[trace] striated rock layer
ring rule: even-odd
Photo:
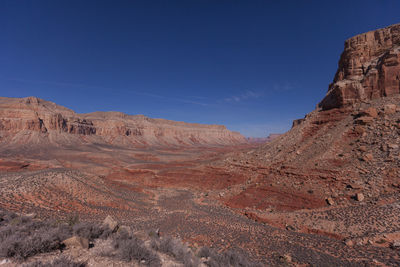
[[[338,108],[355,103],[361,100],[370,100],[382,97],[395,95],[400,93],[400,24],[396,24],[383,29],[380,29],[355,36],[346,41],[344,51],[341,56],[338,69],[333,82],[329,87],[329,90],[325,98],[320,102],[319,106],[325,110],[334,108]]]
[[[334,82],[330,85],[328,93],[317,108],[302,119],[295,120],[291,130],[270,142],[249,151],[231,153],[221,165],[230,166],[234,173],[255,177],[248,181],[247,188],[233,192],[227,202],[231,207],[286,210],[321,207],[334,204],[347,205],[357,200],[360,193],[369,201],[400,192],[400,54],[400,23],[389,27],[356,36],[346,41]]]
[[[207,125],[172,121],[161,119],[153,119],[140,115],[129,115],[118,112],[97,112],[85,114],[78,114],[71,110],[51,102],[34,97],[20,98],[8,98],[0,97],[0,142],[15,143],[25,143],[34,142],[39,143],[44,141],[60,145],[66,144],[93,143],[104,143],[131,147],[146,145],[154,146],[187,145],[226,145],[246,143],[246,139],[239,133],[227,130],[225,126],[219,125]]]

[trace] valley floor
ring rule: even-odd
[[[33,155],[29,158],[38,158],[42,160],[22,159],[17,155],[3,158],[2,171],[0,175],[0,207],[17,212],[37,214],[41,218],[63,219],[77,214],[81,220],[101,222],[106,216],[110,215],[144,235],[150,230],[159,229],[162,235],[171,235],[189,243],[192,247],[209,246],[222,250],[237,248],[246,251],[254,259],[267,265],[322,266],[398,266],[400,262],[399,251],[389,245],[400,236],[400,196],[389,195],[376,201],[352,202],[342,205],[328,206],[318,194],[312,199],[307,199],[298,205],[312,205],[301,209],[276,206],[272,209],[264,207],[242,207],[233,205],[232,198],[254,184],[251,179],[259,179],[259,170],[243,166],[240,171],[220,168],[211,164],[220,158],[222,152],[229,152],[228,147],[202,150],[140,151],[104,152],[66,153],[62,155]],[[299,193],[279,190],[269,196],[267,190],[264,198],[272,204]]]

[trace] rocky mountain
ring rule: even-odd
[[[172,121],[161,119],[154,119],[141,115],[129,115],[118,112],[97,112],[85,114],[78,114],[71,110],[51,102],[34,97],[21,98],[9,98],[1,97],[0,102],[0,143],[7,144],[17,144],[36,143],[60,145],[74,145],[84,143],[110,144],[128,147],[153,146],[177,146],[228,145],[246,143],[246,139],[240,133],[227,130],[225,126],[217,125],[207,125]]]
[[[346,41],[337,72],[326,96],[313,112],[294,122],[291,130],[264,144],[250,144],[239,134],[228,131],[224,127],[182,123],[112,112],[97,112],[89,114],[79,114],[50,102],[35,98],[13,99],[0,97],[0,208],[64,221],[76,213],[84,221],[102,221],[109,215],[135,230],[135,234],[150,237],[149,229],[158,229],[161,236],[167,234],[181,238],[195,248],[206,245],[223,250],[236,247],[249,253],[252,258],[268,266],[399,266],[400,231],[400,95],[398,79],[399,75],[399,24],[353,37]],[[72,257],[79,260],[97,260],[102,255],[94,254],[101,244],[95,243],[93,248]],[[107,266],[114,264],[110,259],[102,257]]]
[[[229,201],[233,206],[266,208],[270,207],[287,210],[327,206],[327,202],[349,204],[359,192],[367,199],[371,200],[384,195],[399,193],[400,187],[400,65],[400,23],[392,26],[358,35],[347,40],[339,62],[338,70],[325,98],[321,101],[316,110],[306,115],[305,118],[294,121],[292,129],[286,133],[260,147],[246,152],[231,153],[223,164],[237,168],[236,173],[252,170],[258,178],[251,181],[245,190],[233,193]],[[265,193],[284,195],[290,194],[291,198],[265,199]]]
[[[324,110],[341,107],[362,101],[366,101],[382,97],[396,95],[400,94],[400,46],[400,24],[396,24],[383,29],[372,31],[352,37],[345,42],[345,47],[339,62],[339,67],[337,71],[333,82],[329,87],[328,93],[319,105]]]
[[[247,139],[249,143],[258,144],[260,144],[272,141],[273,140],[280,136],[282,134],[271,133],[273,134],[270,134],[266,137],[248,137]]]

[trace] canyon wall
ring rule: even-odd
[[[25,134],[34,133],[42,138],[47,138],[55,143],[64,141],[70,137],[77,141],[77,137],[86,142],[104,142],[110,144],[129,146],[151,145],[156,146],[183,145],[229,145],[246,143],[246,139],[239,133],[227,130],[225,126],[219,125],[207,125],[172,121],[161,119],[154,119],[141,115],[129,115],[118,112],[97,112],[85,114],[78,114],[71,110],[51,102],[34,97],[25,98],[0,98],[0,142],[5,138]]]
[[[333,82],[329,87],[326,97],[320,102],[319,106],[324,110],[343,107],[361,101],[367,101],[381,97],[395,95],[400,93],[400,24],[396,24],[385,28],[361,34],[346,40],[345,47],[340,59],[338,69]]]

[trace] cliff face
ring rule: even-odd
[[[130,146],[143,145],[165,146],[172,145],[224,145],[246,143],[246,139],[239,133],[227,130],[224,126],[195,124],[148,118],[142,115],[133,116],[117,112],[98,112],[86,114],[78,114],[66,108],[44,100],[33,97],[19,99],[15,98],[0,98],[0,142],[7,137],[15,140],[14,136],[23,134],[28,135],[33,133],[42,138],[47,138],[55,143],[63,142],[70,137],[75,140],[84,138],[85,142],[103,142],[111,144]]]
[[[339,68],[326,96],[320,103],[320,107],[308,114],[303,119],[295,120],[292,129],[279,137],[251,151],[233,153],[225,158],[221,165],[231,167],[236,173],[251,169],[268,178],[251,181],[246,190],[228,201],[231,205],[245,207],[263,206],[267,208],[274,205],[279,206],[287,197],[279,197],[280,202],[276,203],[266,200],[266,192],[278,192],[284,196],[290,195],[292,200],[286,207],[300,209],[317,205],[325,206],[327,198],[337,203],[345,204],[357,194],[362,192],[368,198],[379,197],[383,194],[399,193],[400,187],[400,62],[400,24],[356,36],[346,41],[344,51],[339,62]],[[236,170],[230,166],[238,166]],[[273,181],[280,181],[275,185]]]
[[[325,110],[350,105],[359,101],[376,99],[376,98],[395,95],[400,93],[400,24],[396,24],[383,29],[380,29],[355,36],[346,41],[344,51],[341,56],[338,69],[333,82],[329,87],[326,97],[320,102],[319,106]]]

